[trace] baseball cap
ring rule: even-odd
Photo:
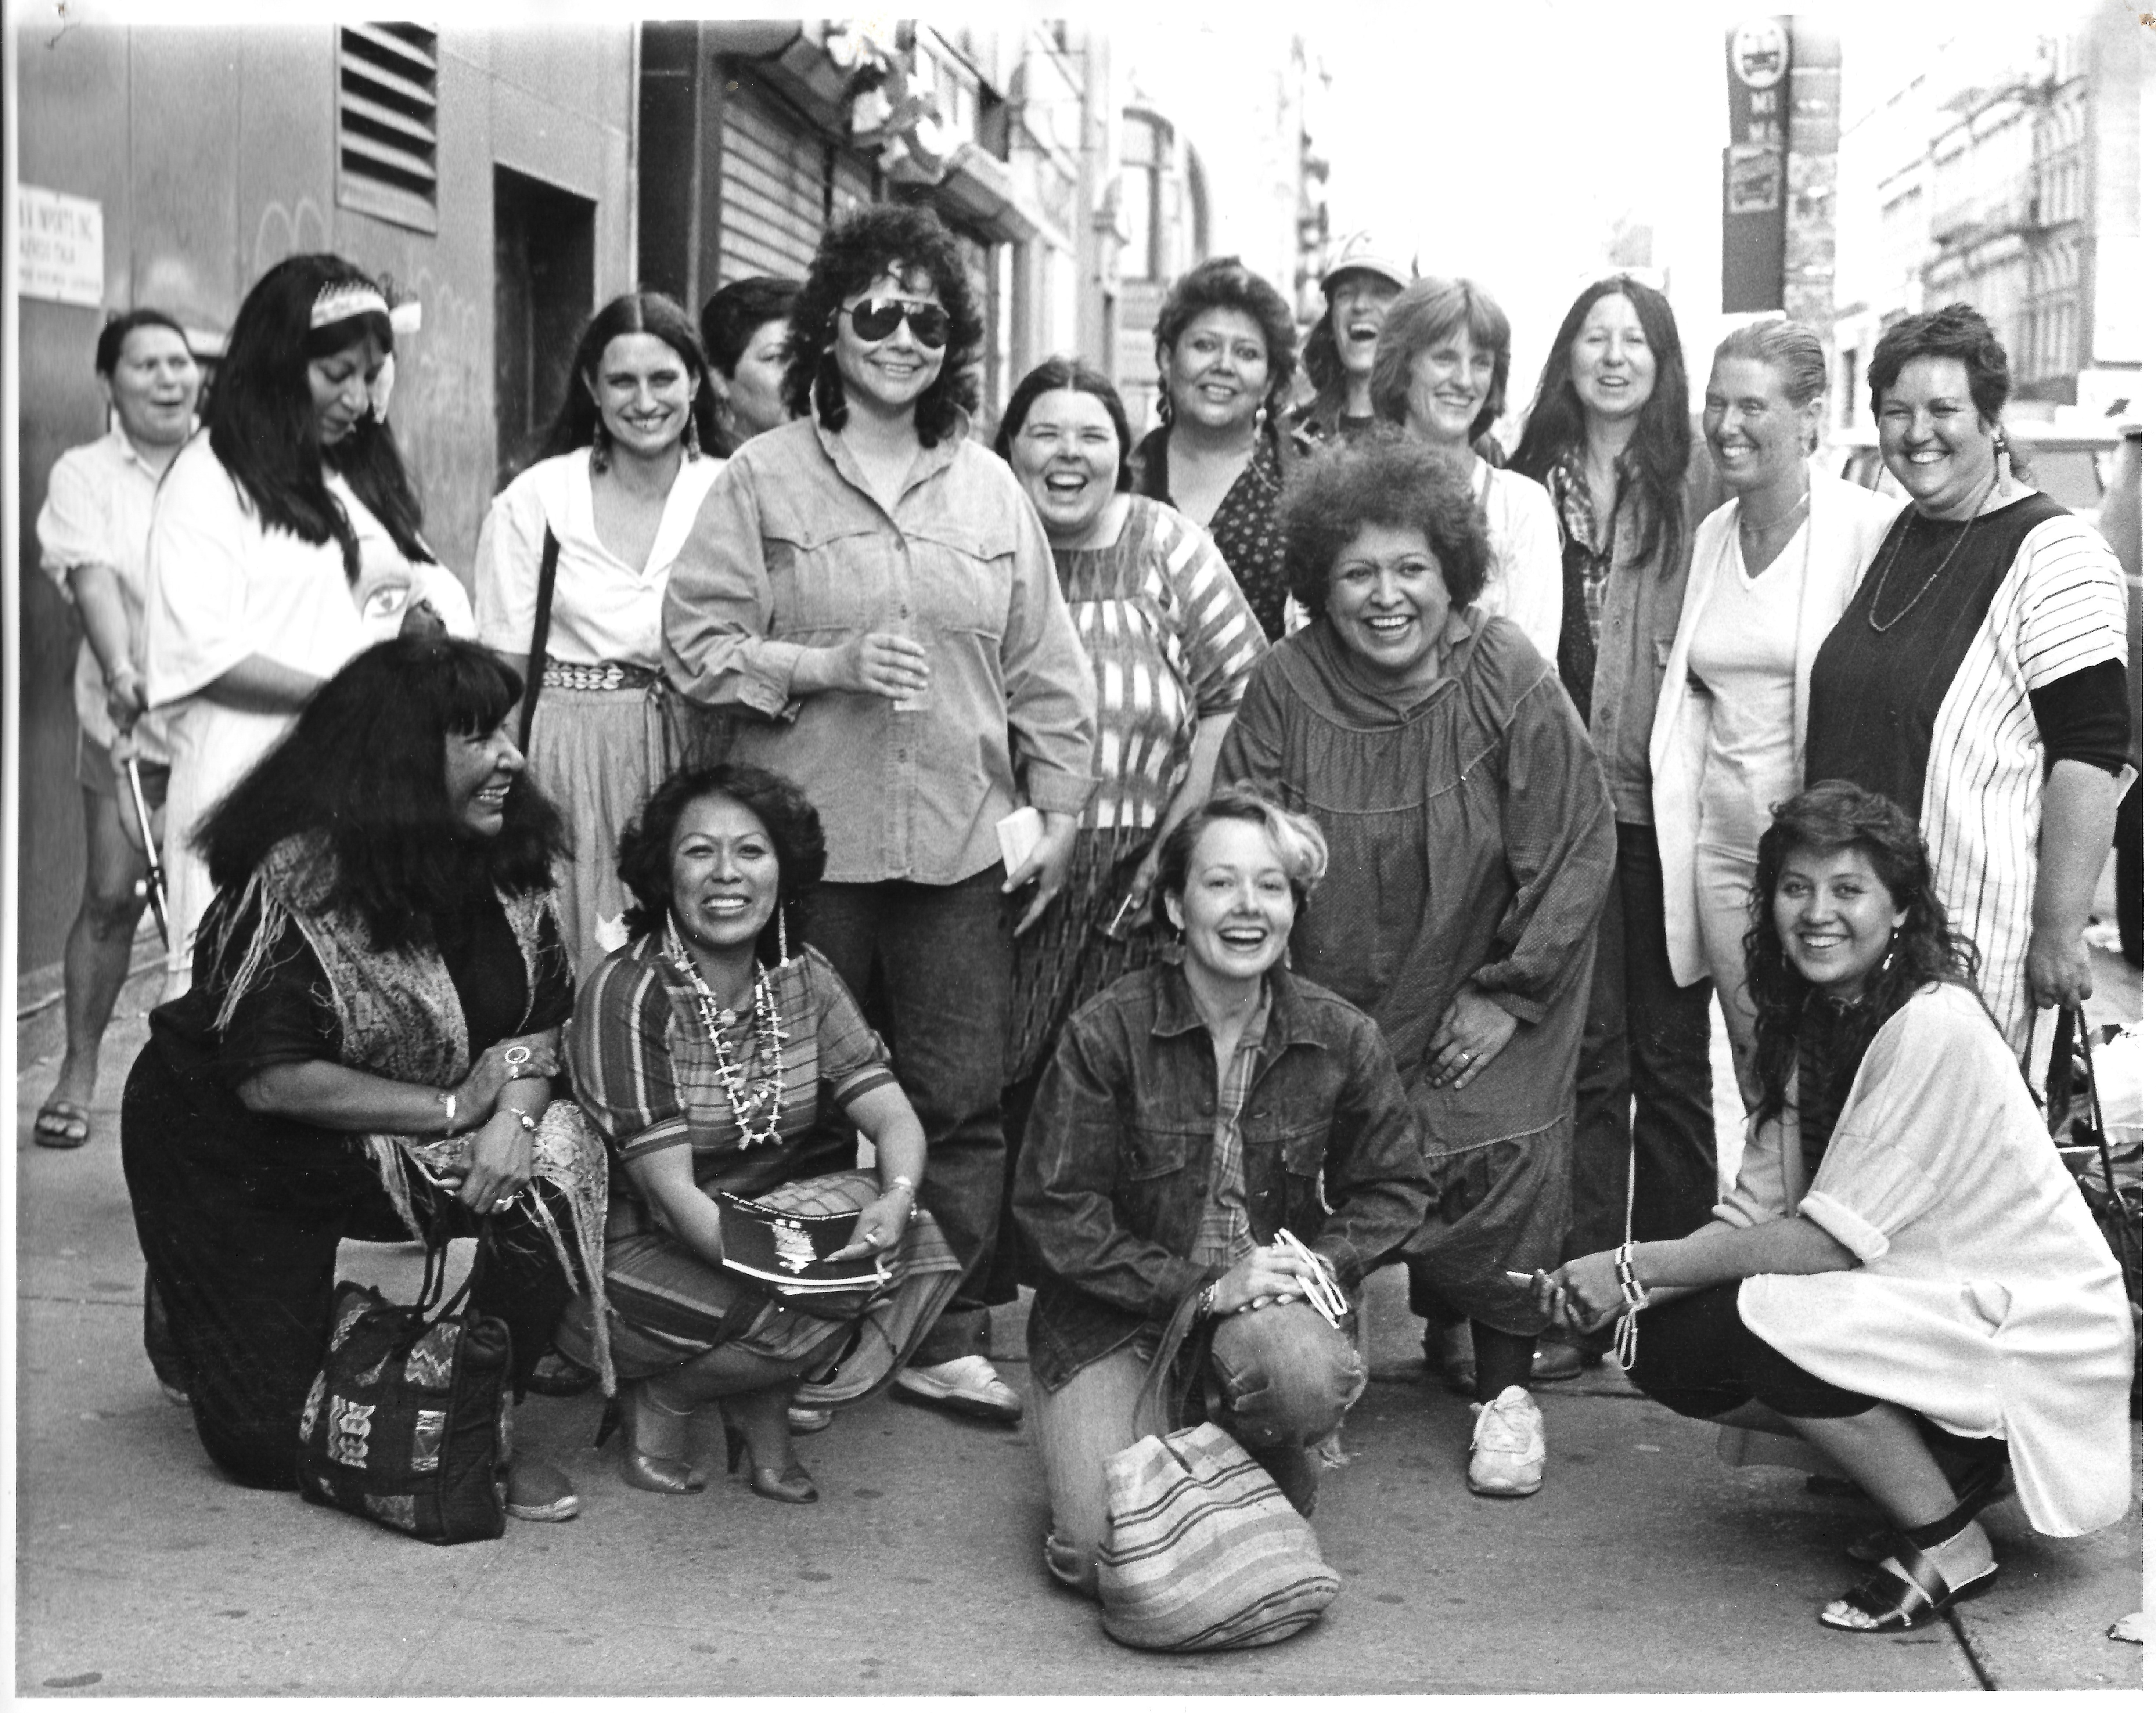
[[[1373,272],[1403,289],[1419,275],[1416,259],[1410,255],[1404,259],[1375,233],[1366,229],[1348,235],[1321,281],[1321,290],[1329,293],[1338,279],[1346,273],[1358,269]]]

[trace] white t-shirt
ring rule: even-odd
[[[660,614],[669,572],[724,461],[711,457],[681,460],[647,559],[640,569],[624,563],[600,541],[595,527],[589,454],[579,451],[542,460],[521,474],[495,500],[482,526],[474,567],[479,636],[490,648],[521,658],[531,647],[545,532],[551,526],[560,545],[547,653],[560,661],[588,664],[612,661],[657,670],[661,667]]]
[[[1713,580],[1691,644],[1688,669],[1712,694],[1708,738],[1701,786],[1701,840],[1752,850],[1768,823],[1773,805],[1794,796],[1803,785],[1791,726],[1802,576],[1810,524],[1806,521],[1773,562],[1754,577],[1747,574],[1735,530],[1711,571]]]

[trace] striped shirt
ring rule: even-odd
[[[2024,970],[2032,935],[2046,754],[2030,692],[2126,655],[2126,589],[2118,561],[2093,529],[2046,495],[2033,495],[1964,524],[1931,521],[1907,510],[1887,538],[1840,622],[1822,645],[1811,679],[1806,782],[1841,777],[1887,795],[1917,816],[1930,851],[1936,886],[1953,926],[1977,944],[1981,997],[2018,1052],[2033,1021]]]
[[[1101,782],[1081,825],[1101,831],[1154,827],[1186,771],[1196,724],[1206,715],[1234,712],[1266,643],[1255,615],[1207,532],[1168,506],[1134,495],[1116,541],[1106,548],[1055,551],[1055,562],[1074,623],[1095,674],[1099,719],[1091,769]]]
[[[716,1053],[697,1011],[696,989],[663,953],[661,936],[647,935],[611,955],[580,992],[567,1046],[578,1100],[617,1159],[624,1162],[684,1145],[695,1151],[699,1182],[724,1167],[746,1145],[719,1075]],[[779,1145],[794,1144],[811,1131],[825,1098],[843,1106],[894,1079],[884,1049],[836,972],[813,947],[769,974],[783,1034]],[[766,1110],[755,1098],[758,1065],[752,1009],[721,1027],[733,1064],[747,1071],[755,1115]]]

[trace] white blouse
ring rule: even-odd
[[[579,451],[542,460],[521,474],[494,500],[480,531],[474,570],[480,639],[495,650],[521,658],[529,652],[536,614],[537,587],[545,533],[551,527],[560,545],[547,653],[563,662],[588,664],[612,661],[656,670],[661,669],[660,617],[668,574],[724,461],[709,457],[682,459],[644,567],[633,568],[600,541],[594,521],[589,454]]]
[[[1921,991],[1883,1025],[1865,1056],[1815,1177],[1804,1186],[1794,1115],[1754,1130],[1734,1187],[1715,1216],[1740,1227],[1796,1212],[1853,1251],[1860,1264],[1846,1271],[1752,1276],[1741,1284],[1738,1302],[1745,1325],[1801,1367],[1831,1384],[1913,1409],[1958,1435],[2007,1439],[2018,1495],[2035,1528],[2054,1536],[2088,1533],[2122,1517],[2133,1495],[2128,1392],[2134,1338],[2120,1270],[2031,1102],[2012,1053],[1975,994],[1955,984]]]
[[[1546,660],[1555,662],[1562,619],[1563,594],[1561,537],[1553,503],[1543,485],[1514,471],[1497,470],[1477,456],[1470,485],[1486,515],[1491,550],[1490,579],[1476,603],[1493,615],[1507,618],[1523,630]]]

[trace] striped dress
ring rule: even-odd
[[[1952,925],[1977,944],[1981,997],[2018,1054],[2034,1021],[2024,971],[2032,932],[2046,755],[2030,692],[2126,655],[2126,588],[2118,561],[2095,530],[2045,495],[2035,493],[1964,524],[1924,519],[1910,508],[1887,536],[1840,623],[1823,643],[1812,674],[1805,782],[1842,777],[1887,796],[1917,817]]]
[[[769,973],[781,1029],[782,1093],[778,1138],[760,1146],[747,1143],[718,1076],[717,1055],[697,1012],[695,991],[650,935],[611,954],[580,993],[567,1047],[578,1100],[613,1161],[604,1262],[615,1360],[629,1377],[670,1367],[724,1341],[779,1361],[795,1359],[831,1341],[834,1324],[775,1300],[745,1310],[743,1280],[707,1264],[658,1224],[626,1166],[670,1148],[690,1148],[696,1187],[811,1214],[860,1210],[877,1195],[875,1174],[853,1171],[851,1130],[819,1121],[895,1080],[884,1049],[835,971],[813,947]],[[841,1402],[873,1386],[931,1323],[956,1282],[957,1264],[932,1218],[917,1211],[892,1264],[897,1287],[868,1308],[871,1331],[854,1347],[880,1357],[857,1390],[820,1401]],[[753,1019],[721,1018],[732,1060],[756,1080]]]
[[[1125,973],[1154,960],[1159,946],[1145,930],[1113,941],[1105,932],[1187,771],[1194,736],[1202,717],[1234,711],[1266,642],[1254,613],[1209,534],[1169,506],[1133,495],[1122,532],[1107,548],[1055,551],[1056,568],[1081,643],[1092,664],[1099,709],[1092,770],[1101,782],[1081,818],[1077,847],[1065,888],[1019,945],[1005,1083],[1019,1084],[1038,1070],[1069,1012]]]

